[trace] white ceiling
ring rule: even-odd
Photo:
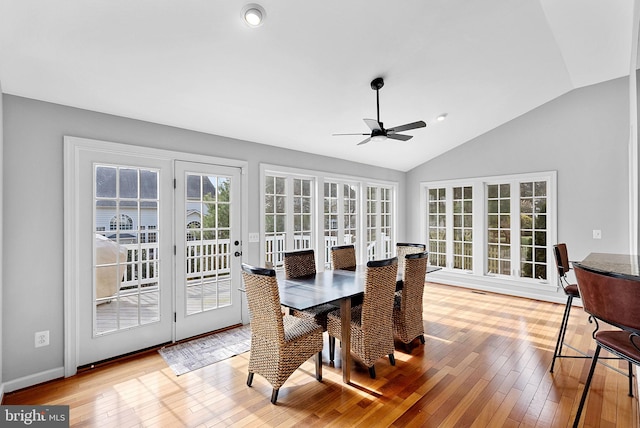
[[[336,157],[406,171],[575,88],[628,75],[631,63],[633,2],[628,0],[327,0],[314,2],[297,0],[257,0],[265,9],[268,17],[262,26],[250,29],[240,18],[242,7],[251,0],[0,0],[0,82],[5,93],[250,141]],[[331,136],[341,132],[368,132],[363,118],[376,118],[375,93],[370,86],[372,78],[383,76],[386,84],[380,92],[380,116],[386,127],[424,119],[428,127],[407,132],[415,137],[407,142],[389,140],[357,146],[360,136]],[[436,124],[435,116],[447,112],[448,120]]]

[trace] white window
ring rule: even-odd
[[[264,233],[266,246],[265,251],[266,256],[265,261],[278,268],[283,266],[283,252],[311,248],[313,248],[313,227],[314,223],[313,208],[315,204],[315,183],[313,178],[305,178],[283,175],[267,174],[264,178],[264,221],[265,229]]]
[[[110,230],[114,231],[115,230],[133,230],[133,221],[131,217],[125,214],[120,214],[119,219],[118,216],[113,216],[110,221]]]
[[[261,227],[263,240],[264,258],[261,262],[278,269],[283,267],[283,252],[311,248],[316,251],[317,269],[330,268],[330,248],[337,245],[355,245],[357,260],[362,261],[392,257],[395,251],[396,210],[396,197],[397,187],[396,183],[382,182],[373,183],[368,180],[345,176],[326,175],[322,172],[303,170],[286,167],[261,165],[263,221]]]
[[[394,220],[393,209],[394,205],[393,192],[393,188],[385,186],[369,185],[367,189],[366,238],[367,260],[378,260],[392,257],[394,250],[394,244],[395,240],[393,235],[394,225],[393,227]]]
[[[555,241],[556,231],[556,214],[555,210],[556,172],[547,172],[512,176],[486,177],[445,182],[424,183],[425,231],[429,244],[429,263],[444,267],[446,273],[462,272],[490,278],[499,278],[503,281],[515,281],[521,284],[538,284],[555,285],[554,266],[551,247]]]
[[[359,194],[359,185],[356,183],[350,183],[330,180],[324,182],[324,240],[325,248],[324,263],[327,268],[331,267],[330,249],[334,246],[356,244],[358,235],[359,212],[358,208]]]
[[[453,268],[471,271],[473,264],[473,207],[472,186],[458,186],[453,188],[453,214]]]
[[[429,247],[429,255],[430,263],[437,266],[446,267],[447,257],[446,251],[447,249],[447,217],[446,202],[447,188],[443,187],[428,188],[428,201]]]

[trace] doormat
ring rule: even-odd
[[[173,372],[178,376],[203,367],[246,352],[250,350],[251,334],[250,324],[202,337],[186,342],[168,346],[157,350]]]

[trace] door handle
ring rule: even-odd
[[[242,252],[240,251],[236,251],[234,254],[235,257],[240,257],[242,254]]]

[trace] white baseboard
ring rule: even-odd
[[[36,385],[45,382],[64,377],[64,367],[59,367],[42,372],[9,381],[2,384],[2,393],[6,392],[10,392]]]
[[[454,273],[445,271],[438,271],[427,274],[426,280],[431,282],[489,292],[551,302],[555,303],[566,304],[567,298],[562,290],[548,285],[542,285],[539,287],[532,285],[516,284],[496,278],[490,277],[482,277],[474,275]],[[574,305],[581,306],[581,301],[578,299],[573,299]]]

